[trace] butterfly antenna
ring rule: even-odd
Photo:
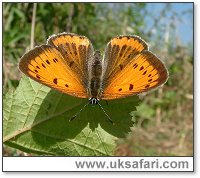
[[[110,117],[106,112],[99,102],[98,103],[98,104],[107,117],[108,119],[111,123],[113,126],[115,124]]]
[[[84,105],[73,117],[69,120],[70,122],[76,118],[85,108],[89,103],[88,103]]]

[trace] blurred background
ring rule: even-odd
[[[3,95],[9,90],[14,89],[18,86],[21,75],[17,67],[20,57],[28,50],[32,48],[36,45],[44,44],[49,36],[61,32],[71,32],[87,36],[92,42],[94,47],[103,51],[107,43],[113,36],[125,34],[134,34],[143,38],[149,45],[151,50],[164,61],[169,71],[169,81],[162,87],[157,90],[141,96],[142,100],[137,112],[131,113],[135,118],[135,125],[132,129],[132,132],[124,139],[117,140],[117,147],[114,154],[124,156],[153,156],[157,155],[168,156],[193,156],[193,3],[3,3]],[[21,156],[25,155],[24,153],[6,146],[4,146],[4,156]]]

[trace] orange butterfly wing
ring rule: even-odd
[[[104,59],[104,63],[106,70],[104,71],[104,75],[102,99],[108,100],[111,99],[121,98],[132,95],[141,93],[157,87],[165,83],[168,77],[168,73],[166,68],[164,64],[153,54],[149,50],[148,52],[148,47],[146,43],[137,36],[119,36],[121,37],[116,37],[111,40],[108,44]]]
[[[24,55],[21,59],[19,65],[19,69],[25,74],[31,78],[50,87],[67,94],[78,97],[83,98],[88,98],[88,93],[87,89],[88,81],[88,64],[90,59],[93,54],[93,47],[91,43],[88,38],[74,34],[70,33],[62,33],[50,36],[47,41],[47,45],[42,45],[33,49]]]
[[[47,39],[47,44],[48,44],[57,48],[60,52],[68,64],[77,76],[78,75],[83,81],[84,85],[87,85],[88,81],[89,66],[91,62],[91,61],[94,51],[93,47],[90,41],[87,37],[78,35],[71,33],[64,33],[66,32],[55,35],[50,36],[48,40]]]

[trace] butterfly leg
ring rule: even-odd
[[[74,120],[85,108],[89,103],[85,104],[72,118],[70,118],[69,122],[70,120],[70,122]]]
[[[100,103],[98,103],[99,107],[100,107],[107,117],[109,121],[112,125],[116,125],[115,124],[110,117],[106,112],[103,107],[102,107]]]

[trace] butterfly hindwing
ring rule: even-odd
[[[87,97],[87,93],[83,84],[82,83],[81,78],[74,73],[71,69],[62,55],[55,47],[48,45],[43,45],[36,47],[24,55],[22,57],[19,64],[19,69],[25,74],[31,78],[50,87],[67,94],[78,97],[85,98]]]

